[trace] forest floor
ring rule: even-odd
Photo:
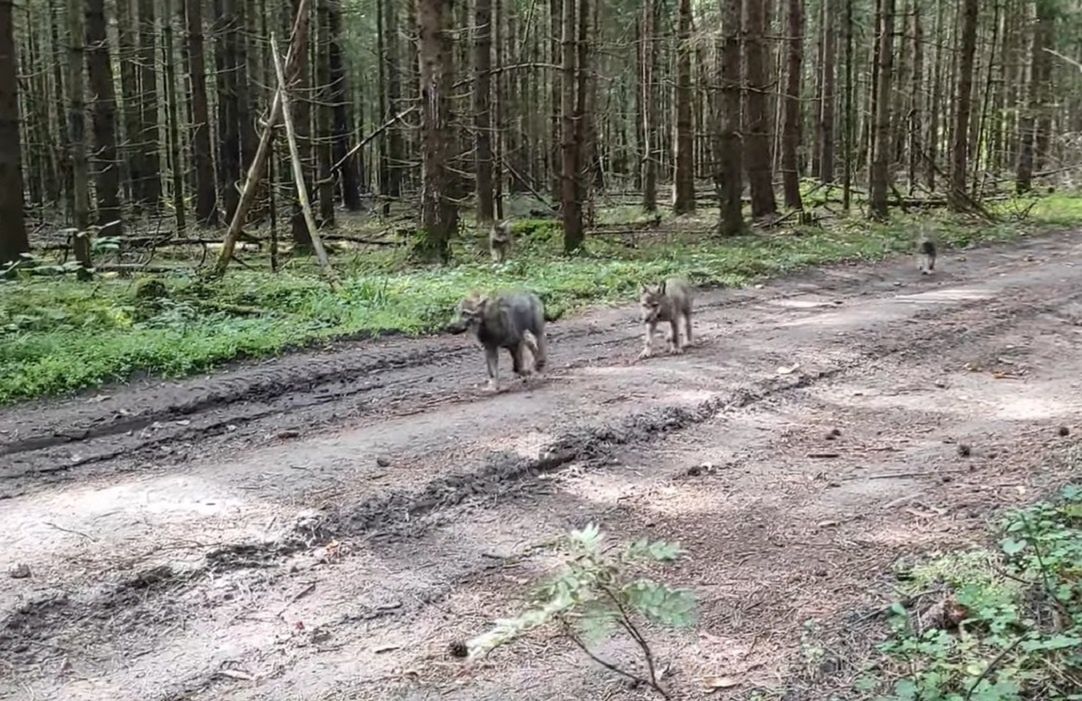
[[[1074,233],[945,253],[934,276],[921,277],[911,257],[825,267],[751,288],[703,292],[695,316],[696,343],[686,354],[633,362],[642,342],[634,305],[591,311],[550,325],[550,371],[530,384],[486,395],[482,353],[463,335],[345,342],[177,382],[141,381],[63,400],[0,409],[0,698],[139,701],[242,699],[647,699],[647,694],[587,660],[565,639],[542,633],[469,664],[448,655],[448,646],[519,610],[530,584],[553,563],[541,545],[592,520],[618,541],[646,536],[679,542],[690,554],[670,571],[670,583],[692,588],[700,600],[699,621],[692,631],[648,631],[674,698],[707,698],[703,680],[727,678],[709,698],[823,699],[851,694],[858,664],[881,635],[874,613],[890,602],[891,567],[902,558],[982,542],[998,509],[1035,500],[1079,473],[1074,453],[1082,413],[1082,241]],[[630,661],[631,649],[617,642],[601,649],[604,656]],[[810,665],[809,647],[827,651]],[[22,564],[30,576],[8,577]]]

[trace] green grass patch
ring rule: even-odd
[[[810,266],[846,260],[873,260],[911,249],[919,221],[927,221],[947,247],[1011,239],[1028,233],[1082,223],[1082,199],[1056,195],[1036,201],[1023,225],[1012,220],[1011,213],[1030,205],[1015,200],[1000,206],[1003,222],[992,226],[937,213],[922,217],[898,213],[888,226],[857,218],[836,220],[823,227],[802,227],[722,240],[708,232],[717,219],[716,209],[666,221],[666,234],[637,233],[634,248],[613,235],[589,240],[589,254],[562,257],[560,224],[551,220],[521,219],[515,222],[515,256],[500,267],[487,262],[482,232],[455,242],[453,266],[421,267],[410,262],[405,247],[335,256],[334,263],[344,283],[333,293],[319,278],[311,259],[293,259],[277,274],[233,268],[223,281],[209,282],[179,274],[159,277],[165,294],[140,296],[141,281],[100,276],[88,284],[65,277],[32,277],[0,282],[0,404],[79,390],[145,373],[172,378],[205,370],[232,359],[272,355],[292,347],[344,337],[388,333],[423,334],[445,327],[458,301],[474,288],[525,287],[537,292],[555,317],[591,304],[631,302],[640,283],[682,273],[698,284],[736,286]],[[598,213],[602,221],[644,220],[636,207]]]
[[[913,605],[893,604],[890,617],[892,636],[880,647],[884,659],[857,681],[856,690],[862,697],[896,701],[1014,701],[1024,699],[1082,699],[1082,484],[1066,487],[1057,499],[1009,513],[998,527],[998,547],[945,555],[912,568],[900,593]]]

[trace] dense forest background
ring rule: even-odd
[[[4,0],[0,6],[0,259],[9,261],[67,229],[75,257],[89,268],[94,238],[127,237],[127,246],[205,237],[235,222],[234,235],[266,226],[299,253],[313,247],[311,226],[330,231],[357,214],[379,220],[420,211],[416,254],[442,260],[467,208],[480,224],[506,216],[561,212],[566,250],[579,248],[599,202],[634,201],[650,214],[663,204],[677,214],[720,205],[719,232],[739,234],[748,218],[768,224],[804,207],[810,191],[817,205],[850,209],[855,198],[871,217],[886,218],[891,207],[949,207],[979,213],[987,199],[1028,190],[1078,164],[1082,123],[1082,26],[1073,0],[723,0],[718,4],[683,0],[460,0],[324,0]],[[299,163],[294,169],[279,113],[274,109],[276,138],[261,144],[277,94],[275,45],[284,59],[287,105]],[[305,218],[301,192],[311,201],[312,217]]]

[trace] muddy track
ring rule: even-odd
[[[463,473],[437,476],[413,489],[393,489],[356,502],[341,503],[333,510],[310,513],[268,539],[227,543],[206,550],[203,565],[178,569],[160,566],[132,572],[77,605],[80,610],[108,611],[123,607],[128,591],[143,591],[143,605],[151,596],[175,597],[179,589],[198,586],[205,571],[219,574],[236,569],[260,567],[329,539],[357,537],[376,530],[392,537],[419,537],[430,524],[426,516],[470,501],[497,500],[538,487],[535,477],[574,464],[606,464],[616,448],[649,443],[709,420],[723,412],[746,409],[763,400],[808,387],[853,369],[866,367],[898,354],[918,364],[963,344],[978,343],[1013,322],[1018,314],[1046,314],[1082,298],[1082,291],[1049,303],[1043,290],[1024,290],[1004,300],[973,299],[921,311],[909,321],[918,329],[896,336],[871,334],[859,342],[859,352],[839,363],[751,383],[690,406],[664,406],[627,415],[614,422],[582,425],[555,436],[541,447],[536,458],[494,451]],[[174,441],[183,441],[196,432],[225,434],[225,422],[254,421],[287,411],[273,400],[285,397],[288,387],[306,386],[310,392],[291,405],[299,410],[322,404],[314,401],[332,382],[350,386],[335,393],[336,400],[362,393],[390,390],[393,396],[405,395],[420,382],[427,384],[438,367],[447,370],[440,385],[427,396],[434,396],[436,404],[468,399],[445,387],[449,376],[467,384],[466,376],[476,375],[476,349],[470,344],[436,353],[435,346],[448,344],[447,339],[425,339],[422,350],[401,350],[381,359],[375,350],[338,352],[336,372],[327,371],[325,362],[295,364],[287,359],[285,368],[242,369],[243,379],[225,379],[219,388],[220,403],[188,385],[171,386],[164,392],[151,392],[146,412],[159,421],[169,416],[190,416],[175,430],[152,436],[131,434],[138,442],[133,449],[125,445],[87,459],[37,468],[37,478],[122,456],[128,459]],[[567,366],[588,362],[583,347],[610,346],[608,356],[590,355],[591,363],[625,355],[638,334],[610,328],[585,327],[553,334],[554,344],[564,339],[579,353]],[[27,453],[42,461],[47,453],[33,441],[53,446],[106,440],[139,425],[146,427],[149,417],[118,417],[106,424],[108,413],[98,413],[99,427],[73,437],[31,437],[8,448],[10,454]],[[0,627],[17,631],[30,613],[39,617],[36,633],[48,633],[48,618],[61,622],[65,616],[55,612],[71,603],[65,597],[47,597],[13,613]],[[700,319],[717,310],[796,297],[804,293],[791,291],[736,301],[713,299],[700,306]],[[161,407],[153,402],[167,392],[188,393],[188,403]],[[975,307],[988,308],[979,325],[960,326],[954,319],[968,316]],[[233,410],[196,424],[199,412],[213,408]],[[382,371],[381,381],[364,384],[359,379]],[[388,410],[364,404],[359,415]],[[393,412],[407,414],[416,407],[406,402]],[[399,370],[405,377],[393,381],[384,377]],[[277,377],[294,384],[274,385]]]
[[[237,367],[215,377],[106,390],[97,395],[6,410],[0,417],[0,494],[19,509],[42,508],[57,487],[77,495],[82,481],[102,490],[135,469],[164,484],[169,502],[185,502],[218,475],[233,487],[259,494],[259,500],[205,521],[190,519],[168,533],[80,533],[70,538],[89,577],[59,567],[41,576],[51,584],[0,609],[0,657],[40,666],[58,642],[76,640],[101,655],[166,646],[179,621],[244,617],[232,590],[253,601],[304,596],[311,550],[329,542],[363,544],[389,555],[403,549],[422,573],[436,567],[442,574],[389,604],[368,603],[328,617],[323,628],[354,636],[357,623],[421,621],[461,588],[483,580],[494,564],[484,552],[442,552],[436,546],[458,516],[549,502],[549,478],[567,471],[601,472],[621,455],[653,453],[673,435],[694,436],[698,427],[770,407],[798,405],[819,388],[905,367],[916,385],[934,383],[919,370],[977,349],[999,358],[999,339],[1034,319],[1053,319],[1058,327],[1078,325],[1082,299],[1068,261],[1031,285],[1024,252],[1060,260],[1078,248],[1062,237],[1049,237],[1011,249],[970,250],[945,277],[915,280],[908,261],[875,266],[839,266],[753,290],[707,292],[695,318],[708,340],[685,356],[629,366],[640,342],[632,308],[602,310],[552,326],[553,372],[537,386],[488,397],[476,389],[482,373],[480,354],[466,338],[384,339]],[[211,669],[192,669],[146,698],[193,698],[223,683]],[[521,425],[513,441],[493,445],[484,422],[503,420]],[[83,521],[92,524],[116,511],[106,503]],[[213,504],[229,494],[211,492],[201,499]]]
[[[179,462],[216,450],[274,439],[290,439],[343,420],[362,421],[367,417],[404,415],[433,410],[437,405],[476,400],[483,370],[479,352],[468,337],[445,335],[418,339],[396,338],[338,344],[329,351],[310,351],[261,362],[246,363],[217,374],[176,382],[156,382],[102,389],[56,403],[43,403],[0,410],[0,500],[49,481],[137,468],[148,460]],[[635,356],[628,341],[638,337],[634,308],[623,308],[550,325],[551,344],[555,350],[550,375],[592,364],[625,363]],[[761,289],[708,291],[697,306],[700,314],[743,309],[781,301],[813,291],[846,297],[897,291],[891,278],[853,274],[851,264],[801,274],[782,289],[770,286]]]

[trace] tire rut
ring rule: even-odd
[[[996,334],[1016,320],[1018,310],[1044,311],[1082,300],[1082,292],[1049,302],[1038,302],[1042,295],[1032,291],[991,309],[984,322],[959,333],[949,323],[952,317],[962,317],[987,300],[974,300],[930,312],[924,331],[893,338],[891,325],[882,330],[879,342],[869,344],[853,358],[809,372],[773,377],[710,398],[689,406],[664,406],[627,415],[615,422],[584,426],[562,433],[544,445],[535,459],[508,453],[492,453],[469,473],[439,476],[415,490],[394,490],[323,512],[307,512],[269,539],[222,544],[206,551],[201,562],[185,566],[159,565],[129,574],[111,583],[99,584],[89,593],[74,597],[57,593],[19,607],[0,623],[0,654],[26,654],[34,642],[46,640],[60,630],[122,609],[128,618],[164,608],[161,599],[174,600],[209,577],[219,577],[238,570],[276,568],[280,561],[319,543],[375,535],[384,539],[418,538],[438,524],[441,511],[478,501],[494,503],[519,496],[542,485],[536,477],[576,464],[587,468],[608,463],[617,448],[650,444],[728,412],[740,411],[763,401],[780,398],[891,357],[932,358],[948,350]],[[283,572],[277,574],[250,586],[254,588],[270,586]],[[422,600],[397,613],[403,616],[430,603]]]

